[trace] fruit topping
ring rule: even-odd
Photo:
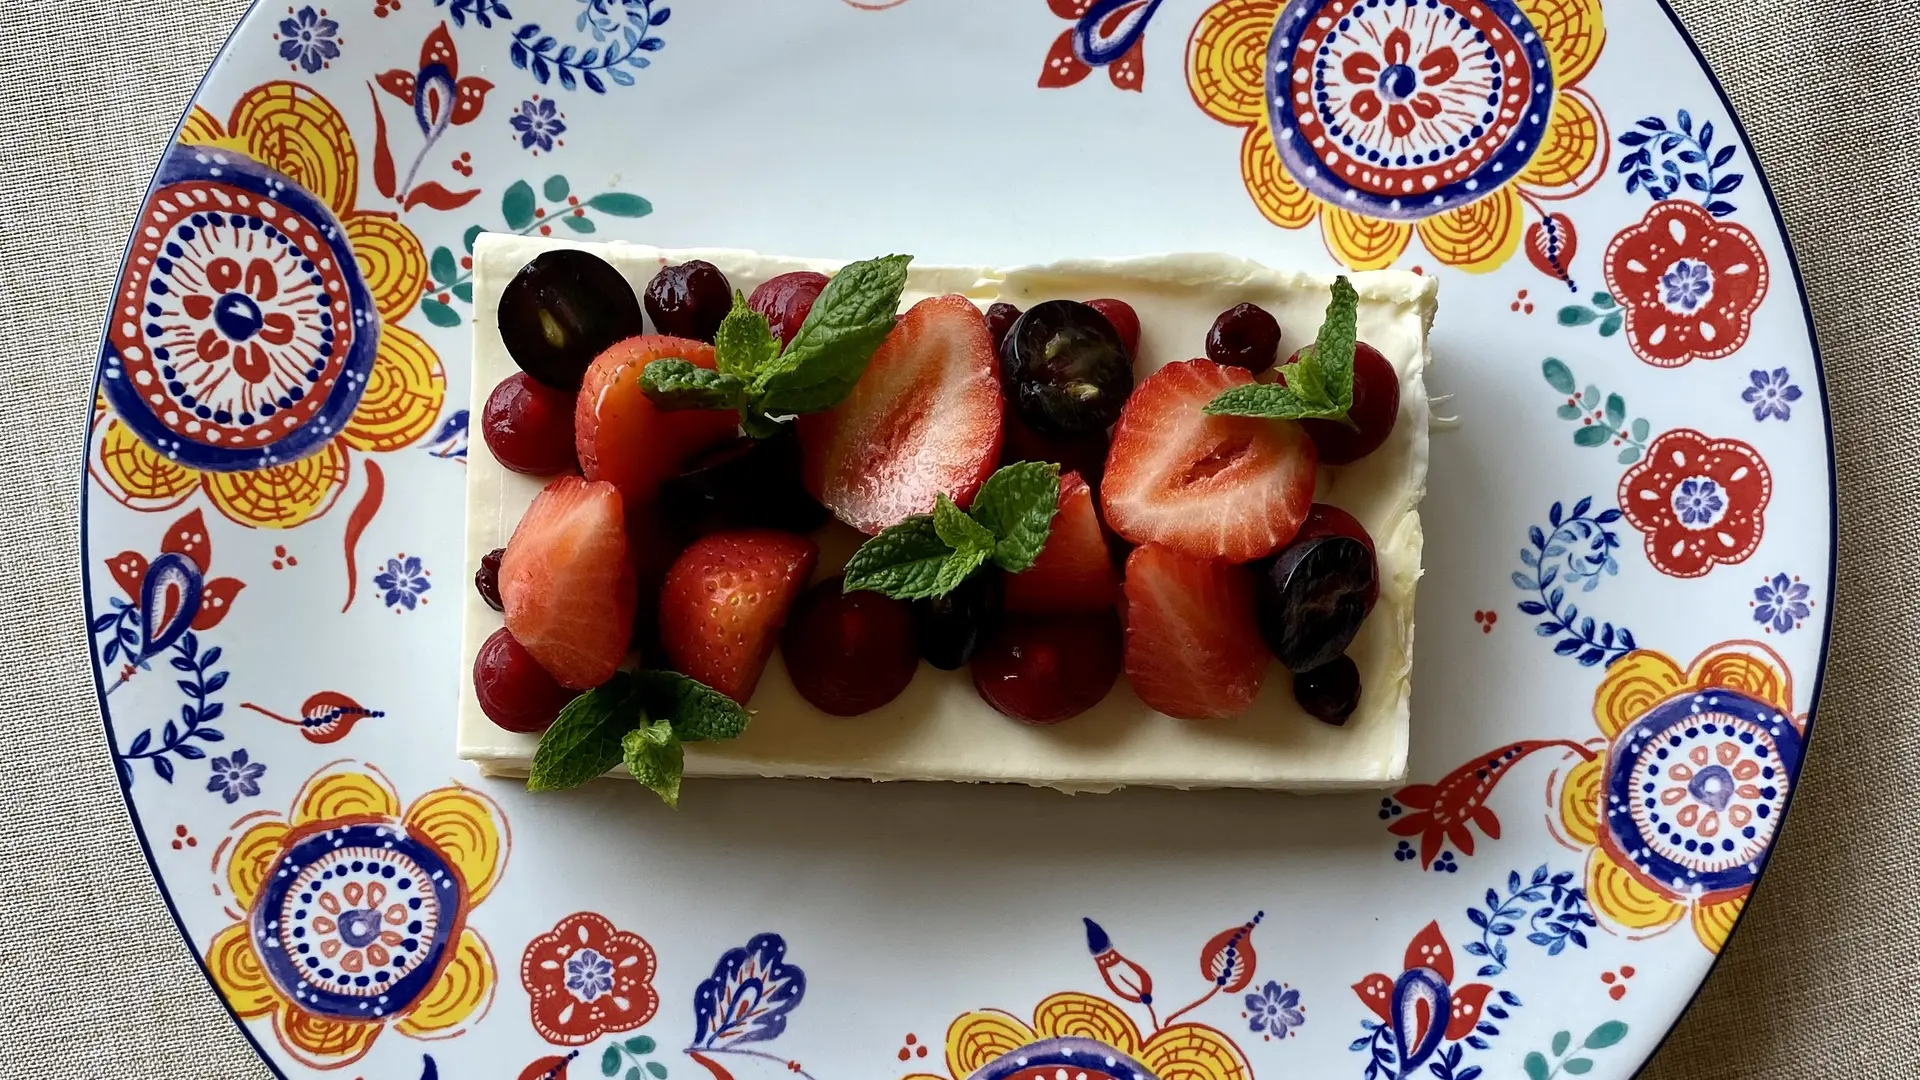
[[[1005,418],[1004,442],[1001,459],[1004,464],[1023,462],[1049,462],[1059,465],[1062,471],[1078,473],[1090,483],[1097,485],[1103,473],[1110,444],[1106,431],[1101,431],[1082,436],[1048,436],[1037,433],[1010,411]]]
[[[1028,570],[1011,576],[1006,583],[1006,606],[1009,611],[1025,613],[1096,613],[1113,609],[1117,581],[1103,529],[1096,513],[1091,490],[1078,474],[1069,472],[1061,477],[1057,510],[1045,545]]]
[[[1188,555],[1246,562],[1271,553],[1294,538],[1312,500],[1316,457],[1312,443],[1298,424],[1245,417],[1207,414],[1203,409],[1225,391],[1253,383],[1249,372],[1199,359],[1167,365],[1144,381],[1128,402],[1117,424],[1100,489],[1106,523],[1129,542],[1163,544]]]
[[[918,665],[907,603],[868,591],[844,593],[838,577],[816,583],[797,600],[780,641],[790,681],[803,698],[820,710],[833,716],[856,716],[880,707],[897,698],[911,682]]]
[[[1342,726],[1357,708],[1362,693],[1358,667],[1351,658],[1342,655],[1321,666],[1295,674],[1293,681],[1293,695],[1303,711],[1327,724]]]
[[[645,310],[658,333],[713,343],[717,329],[732,307],[733,292],[726,276],[713,264],[700,260],[693,260],[686,263],[664,267],[649,282],[644,291]]]
[[[911,640],[919,655],[935,667],[944,670],[958,670],[971,660],[980,644],[998,628],[1004,607],[1004,574],[989,568],[973,574],[953,589],[941,595],[913,601],[911,605]],[[858,593],[854,595],[878,595],[871,593]]]
[[[1338,420],[1308,419],[1300,421],[1316,445],[1322,463],[1330,465],[1350,464],[1376,451],[1391,434],[1397,419],[1400,390],[1399,378],[1391,363],[1373,347],[1363,342],[1355,346],[1352,379],[1352,400],[1346,415],[1352,426]]]
[[[1051,724],[1076,716],[1104,700],[1121,671],[1122,635],[1118,620],[1111,613],[1102,615],[1010,617],[977,651],[970,667],[977,693],[994,709],[1014,719],[1033,724]]]
[[[499,568],[505,548],[496,548],[482,557],[479,569],[475,572],[474,581],[476,591],[487,605],[497,611],[504,610],[499,591]]]
[[[522,517],[502,556],[498,578],[506,625],[523,647],[560,683],[580,690],[596,686],[610,677],[628,652],[636,601],[636,583],[627,545],[621,494],[612,484],[569,476],[556,479],[537,495]]]
[[[679,358],[701,369],[713,369],[716,356],[711,346],[683,338],[648,335],[623,340],[596,357],[580,389],[574,412],[576,452],[585,477],[613,482],[629,505],[635,508],[651,505],[665,479],[679,472],[684,460],[736,434],[736,417],[730,413],[699,410],[667,411],[659,409],[642,390],[638,378],[649,362],[666,357]]]
[[[660,514],[686,535],[699,535],[727,529],[768,528],[807,534],[825,524],[830,515],[802,486],[799,440],[792,425],[781,425],[775,433],[759,441],[738,436],[698,453],[686,462],[684,471],[663,483],[660,498]]]
[[[1276,319],[1264,309],[1252,303],[1242,303],[1221,313],[1209,329],[1205,343],[1206,356],[1217,363],[1242,368],[1259,375],[1271,368],[1276,361],[1281,340],[1281,329]]]
[[[996,302],[989,305],[985,314],[986,321],[996,354],[1010,329],[1022,314],[1019,308],[1009,303]]]
[[[575,248],[544,251],[521,269],[502,291],[497,314],[498,328],[507,351],[522,370],[549,387],[564,391],[576,390],[592,359],[616,342],[644,332],[640,303],[621,273],[599,257]]]
[[[937,496],[933,514],[912,516],[862,544],[847,563],[845,587],[849,590],[869,589],[903,600],[920,600],[950,593],[989,562],[1008,573],[1018,574],[1031,567],[1047,541],[1059,503],[1060,477],[1056,465],[1030,462],[1007,466],[995,472],[980,489],[970,511],[962,510],[943,493]]]
[[[472,674],[477,702],[487,717],[504,730],[522,733],[537,733],[546,730],[574,697],[576,692],[561,685],[506,628],[502,627],[487,638],[476,654]]]
[[[816,300],[830,280],[826,274],[810,271],[794,271],[770,278],[754,289],[747,301],[747,306],[767,319],[771,332],[783,348],[790,343],[804,321]]]
[[[668,659],[676,669],[745,705],[778,641],[788,610],[812,574],[819,552],[809,538],[765,530],[744,530],[713,534],[695,541],[678,557],[667,574],[660,601],[660,633]]]
[[[1125,669],[1134,691],[1146,705],[1166,715],[1186,719],[1218,719],[1239,715],[1253,704],[1269,665],[1255,616],[1252,571],[1215,559],[1193,557],[1154,543],[1137,548],[1127,561],[1124,591],[1126,606]]]
[[[1373,556],[1362,541],[1338,535],[1297,541],[1261,570],[1255,595],[1260,634],[1276,659],[1296,673],[1322,666],[1345,652],[1358,632],[1366,613],[1367,595],[1377,588]]]
[[[1333,536],[1348,536],[1364,544],[1370,559],[1372,583],[1364,595],[1364,611],[1370,614],[1377,600],[1380,582],[1376,549],[1372,538],[1363,525],[1348,512],[1330,504],[1316,503],[1311,506],[1307,517],[1294,542]]]
[[[620,671],[600,686],[572,698],[544,734],[533,755],[526,786],[529,791],[553,791],[577,787],[623,763],[635,781],[655,792],[670,806],[677,805],[684,765],[683,742],[714,741],[736,738],[751,720],[747,710],[713,689],[683,675],[658,669],[634,672]]]
[[[849,394],[832,409],[798,419],[808,490],[844,522],[870,535],[933,508],[937,494],[946,493],[961,507],[969,504],[998,461],[1002,439],[1003,399],[993,373],[993,351],[983,317],[971,301],[955,294],[922,300],[905,313],[877,349]]]
[[[487,447],[501,464],[512,471],[539,477],[573,471],[577,466],[574,425],[574,395],[540,384],[523,371],[511,374],[494,388],[483,409],[481,428]]]
[[[1012,409],[1036,431],[1048,435],[1088,435],[1113,425],[1134,386],[1132,362],[1120,334],[1106,316],[1084,303],[1055,299],[1033,306],[1012,325],[998,351],[1000,380]]]
[[[1139,318],[1132,306],[1125,301],[1113,298],[1097,298],[1085,303],[1106,318],[1118,335],[1129,359],[1137,357],[1141,330]]]

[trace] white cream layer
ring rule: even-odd
[[[1137,784],[1180,788],[1255,787],[1313,791],[1385,787],[1406,776],[1414,599],[1423,541],[1418,506],[1427,482],[1429,405],[1422,374],[1430,359],[1426,337],[1437,307],[1434,278],[1387,270],[1350,275],[1359,296],[1359,337],[1384,353],[1401,378],[1400,414],[1391,438],[1379,451],[1351,467],[1322,467],[1318,498],[1352,512],[1375,537],[1382,580],[1379,601],[1350,651],[1362,674],[1361,707],[1342,728],[1307,717],[1292,701],[1289,673],[1275,662],[1253,709],[1233,720],[1198,722],[1169,718],[1144,706],[1122,678],[1101,705],[1058,726],[1028,726],[999,715],[977,696],[967,671],[943,672],[923,664],[910,687],[888,706],[853,719],[824,716],[796,694],[776,651],[750,704],[756,715],[745,735],[731,742],[687,744],[685,763],[688,776],[819,777],[1021,783],[1087,793]],[[1142,325],[1138,374],[1202,354],[1205,334],[1218,312],[1240,302],[1255,302],[1274,314],[1283,328],[1283,354],[1313,339],[1327,304],[1331,276],[1282,271],[1222,254],[1177,254],[1000,269],[914,265],[902,307],[930,295],[960,292],[984,306],[1002,300],[1024,308],[1045,299],[1119,297],[1135,307]],[[500,290],[539,252],[561,246],[589,249],[621,270],[638,294],[661,266],[699,258],[715,264],[743,291],[785,271],[837,269],[836,263],[731,250],[665,249],[621,243],[596,244],[485,234],[475,243],[472,406],[475,427],[490,390],[516,369],[497,330]],[[472,658],[503,618],[465,588],[457,752],[489,774],[524,774],[538,739],[496,728],[477,707],[470,676]],[[467,580],[488,551],[504,545],[542,483],[499,466],[476,429],[469,448],[466,520]],[[834,575],[861,538],[836,523],[823,531],[820,576]]]

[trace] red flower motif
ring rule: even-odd
[[[1452,843],[1463,858],[1473,855],[1476,846],[1471,826],[1477,826],[1489,840],[1501,839],[1501,824],[1487,801],[1500,781],[1522,759],[1540,750],[1560,748],[1592,761],[1595,752],[1571,740],[1529,740],[1512,743],[1465,762],[1434,784],[1410,784],[1396,792],[1381,814],[1389,820],[1388,831],[1398,836],[1420,838],[1418,857],[1423,868],[1430,868],[1446,843]]]
[[[1444,45],[1415,58],[1411,38],[1406,29],[1396,28],[1384,39],[1380,56],[1358,50],[1348,56],[1340,69],[1348,82],[1361,87],[1349,100],[1353,114],[1362,121],[1373,121],[1385,113],[1387,129],[1398,139],[1412,135],[1418,120],[1433,120],[1443,112],[1446,104],[1430,89],[1443,86],[1460,71],[1460,62],[1453,48]]]
[[[246,585],[236,577],[204,578],[211,566],[211,545],[201,510],[195,510],[174,523],[165,535],[161,547],[162,555],[173,554],[187,560],[204,581],[199,593],[197,610],[191,615],[190,629],[204,631],[218,625],[226,616],[233,600]],[[107,560],[108,571],[134,605],[141,604],[150,565],[148,559],[138,552],[129,549]],[[171,621],[176,612],[152,612],[161,623]]]
[[[422,131],[432,134],[450,124],[459,125],[471,121],[482,111],[486,93],[494,87],[488,80],[476,77],[460,78],[457,51],[446,26],[443,22],[430,33],[423,44],[416,73],[395,68],[377,76],[378,83],[393,96],[414,107]]]
[[[1751,318],[1767,292],[1768,270],[1765,257],[1752,233],[1738,225],[1720,222],[1703,208],[1682,199],[1657,202],[1640,223],[1617,234],[1605,254],[1604,269],[1608,289],[1623,307],[1628,343],[1644,361],[1659,367],[1677,367],[1696,359],[1716,359],[1735,353],[1749,336]]]
[[[606,1034],[639,1028],[654,1017],[660,1000],[652,985],[657,963],[652,947],[637,935],[618,930],[606,919],[593,912],[580,912],[562,919],[552,931],[534,938],[526,948],[521,965],[521,981],[529,996],[532,1025],[550,1043],[572,1046],[590,1044]]]
[[[1161,0],[1047,0],[1053,14],[1076,23],[1059,34],[1049,49],[1036,85],[1044,89],[1068,87],[1086,78],[1097,65],[1106,68],[1110,83],[1119,90],[1140,92],[1144,81],[1144,32]],[[1075,36],[1090,30],[1082,47],[1076,47]],[[1083,55],[1082,48],[1091,47],[1091,55]]]
[[[1746,443],[1735,440],[1711,440],[1695,430],[1679,429],[1662,434],[1650,447],[1643,461],[1622,478],[1617,495],[1624,519],[1645,534],[1645,551],[1650,562],[1664,574],[1684,578],[1704,576],[1715,564],[1743,562],[1758,546],[1763,534],[1763,514],[1771,495],[1771,475],[1761,456]]]
[[[1403,956],[1403,970],[1397,978],[1383,973],[1371,974],[1352,986],[1361,1001],[1392,1029],[1402,1061],[1400,1075],[1409,1076],[1445,1041],[1460,1040],[1473,1032],[1492,987],[1482,983],[1453,987],[1454,961],[1436,922],[1431,922],[1415,935]]]

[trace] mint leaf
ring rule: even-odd
[[[1325,396],[1338,405],[1342,418],[1352,406],[1354,356],[1357,343],[1357,293],[1345,275],[1338,275],[1331,287],[1331,298],[1310,355],[1324,384]]]
[[[639,672],[635,677],[638,700],[648,717],[669,723],[677,737],[683,742],[727,740],[740,735],[750,721],[750,713],[737,702],[703,683],[675,672],[651,670]]]
[[[542,736],[533,758],[526,788],[534,792],[562,790],[577,787],[607,772],[622,759],[621,738],[646,720],[635,694],[635,684],[631,676],[619,672],[605,684],[574,697]]]
[[[935,578],[928,596],[935,597],[945,595],[958,587],[991,558],[992,550],[990,546],[971,546],[953,552],[941,566]]]
[[[741,427],[744,434],[749,438],[758,440],[772,438],[778,436],[784,426],[784,422],[768,416],[752,405],[748,405],[743,409],[741,417]]]
[[[655,406],[666,411],[699,409],[714,410],[733,410],[742,406],[748,384],[738,376],[700,367],[684,359],[669,358],[651,361],[639,376],[642,389]]]
[[[748,307],[745,295],[736,289],[732,309],[719,325],[714,341],[718,371],[748,381],[781,353],[780,342],[772,335],[768,319]]]
[[[1345,276],[1337,276],[1331,288],[1331,298],[1315,343],[1302,350],[1298,361],[1278,368],[1280,382],[1246,384],[1222,392],[1203,409],[1207,414],[1245,416],[1273,419],[1336,419],[1353,425],[1347,414],[1352,407],[1354,355],[1357,343],[1357,293]]]
[[[977,550],[989,555],[993,552],[996,539],[994,533],[963,511],[943,492],[937,496],[933,519],[936,535],[957,553],[966,553]]]
[[[657,721],[628,731],[621,742],[624,763],[634,779],[657,794],[670,807],[677,807],[684,766],[682,744],[667,721]]]
[[[780,414],[820,412],[840,402],[858,381],[872,355],[893,327],[911,256],[893,255],[849,264],[832,277],[783,353],[758,371],[750,388],[756,404],[763,412]]]
[[[940,578],[954,551],[939,535],[932,515],[915,515],[868,540],[856,551],[846,566],[843,588],[846,592],[869,590],[903,600],[920,599],[940,595]]]
[[[974,499],[970,514],[995,537],[992,558],[996,564],[1011,574],[1028,570],[1046,543],[1058,507],[1060,484],[1059,465],[1047,462],[1021,462],[1001,468],[989,477]]]

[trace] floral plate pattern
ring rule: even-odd
[[[90,639],[115,766],[163,894],[234,1018],[278,1076],[556,1079],[890,1075],[917,1080],[1240,1080],[1293,1074],[1446,1080],[1632,1075],[1685,1006],[1746,905],[1797,786],[1824,654],[1834,552],[1825,397],[1793,266],[1737,125],[1668,12],[1653,0],[1021,0],[986,11],[922,0],[368,0],[332,7],[256,4],[201,87],[138,212],[104,332],[89,431],[84,530]],[[1285,265],[1407,268],[1442,278],[1433,381],[1460,423],[1434,431],[1410,782],[1390,792],[1302,800],[1252,793],[1130,792],[1096,798],[1007,789],[711,782],[677,814],[619,785],[536,799],[453,758],[451,730],[463,481],[473,237],[485,230],[848,256],[904,247],[931,261],[994,261],[1222,249]]]

